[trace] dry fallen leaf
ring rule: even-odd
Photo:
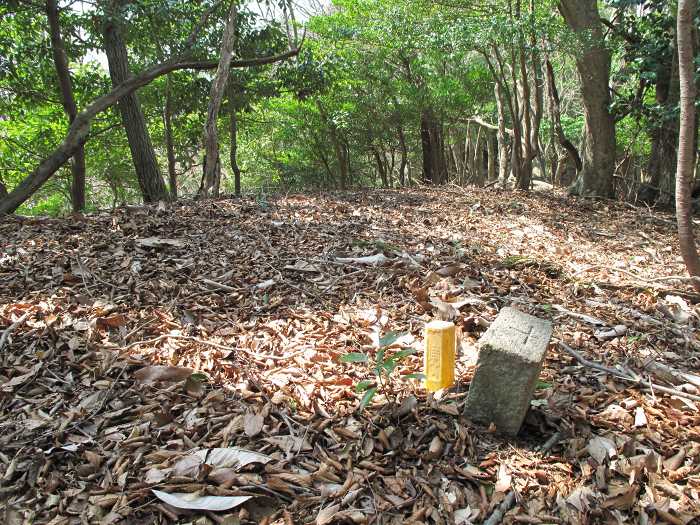
[[[246,436],[253,437],[259,434],[262,430],[264,422],[264,419],[262,415],[255,413],[250,413],[250,412],[245,415],[244,422],[244,429]]]
[[[241,505],[252,498],[252,496],[201,496],[195,493],[167,493],[159,490],[151,489],[154,495],[162,501],[176,508],[194,510],[203,510],[216,512],[229,510]]]
[[[133,377],[138,381],[145,383],[151,383],[159,381],[174,381],[176,382],[185,380],[194,373],[194,370],[190,368],[174,366],[165,366],[156,365],[152,366],[146,366],[134,372]]]
[[[340,508],[339,504],[323,508],[318,514],[316,518],[315,525],[326,525],[332,522],[334,517],[338,512]]]

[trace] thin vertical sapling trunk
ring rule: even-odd
[[[46,0],[46,11],[49,24],[52,53],[62,99],[62,104],[70,123],[73,123],[77,115],[77,106],[74,97],[67,56],[60,29],[59,13],[57,0]],[[72,165],[71,198],[73,212],[83,211],[85,207],[85,160],[84,145],[80,144],[74,153]]]
[[[681,254],[689,273],[693,277],[700,277],[700,260],[695,243],[692,220],[690,197],[695,161],[696,112],[695,107],[696,92],[695,77],[695,64],[693,34],[693,22],[697,4],[697,0],[678,0],[677,31],[680,89],[680,124],[676,179],[676,210],[680,248]],[[694,279],[693,284],[696,290],[700,291],[700,281]]]
[[[168,173],[170,194],[172,199],[175,200],[178,198],[177,183],[176,162],[172,123],[172,98],[171,75],[167,75],[165,87],[165,101],[163,114],[164,126],[164,135],[166,146],[168,165]]]
[[[237,18],[237,0],[231,2],[227,23],[223,33],[219,63],[211,85],[210,96],[207,114],[207,119],[204,130],[204,142],[205,152],[203,177],[199,192],[200,197],[207,198],[211,196],[218,197],[221,177],[217,124],[218,116],[225,90],[234,49]]]

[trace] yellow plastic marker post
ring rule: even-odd
[[[427,324],[425,328],[425,341],[424,364],[426,388],[430,393],[454,385],[456,342],[455,325],[451,322],[436,320]]]

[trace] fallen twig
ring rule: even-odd
[[[219,349],[233,352],[240,351],[245,353],[249,356],[258,359],[280,361],[290,359],[304,353],[307,349],[305,348],[287,355],[281,356],[254,353],[242,348],[231,347],[208,341],[196,337],[173,334],[165,334],[151,339],[134,342],[120,349],[121,351],[125,351],[137,346],[149,344],[154,344],[163,340],[168,339],[188,340],[194,342]]]
[[[0,336],[0,350],[2,350],[10,336],[13,331],[23,323],[28,318],[31,313],[32,312],[28,311],[23,314],[18,320],[11,324],[8,328],[3,331],[2,336]]]
[[[645,390],[652,390],[682,397],[696,401],[700,401],[700,396],[692,394],[676,389],[650,382],[646,383],[639,379],[627,375],[619,371],[585,359],[582,355],[565,343],[559,341],[560,347],[575,358],[581,365],[601,371],[633,384],[641,387]]]

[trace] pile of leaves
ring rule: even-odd
[[[688,284],[674,244],[674,223],[665,216],[612,203],[576,201],[559,194],[524,194],[452,188],[215,201],[135,208],[66,219],[6,218],[0,222],[0,511],[2,523],[261,523],[458,524],[481,523],[688,523],[700,513],[700,425],[696,296]],[[504,305],[554,321],[555,334],[528,417],[518,439],[508,439],[469,421],[463,410],[476,356],[476,343]],[[461,331],[456,386],[431,396],[421,387],[423,325],[432,318],[452,319]]]

